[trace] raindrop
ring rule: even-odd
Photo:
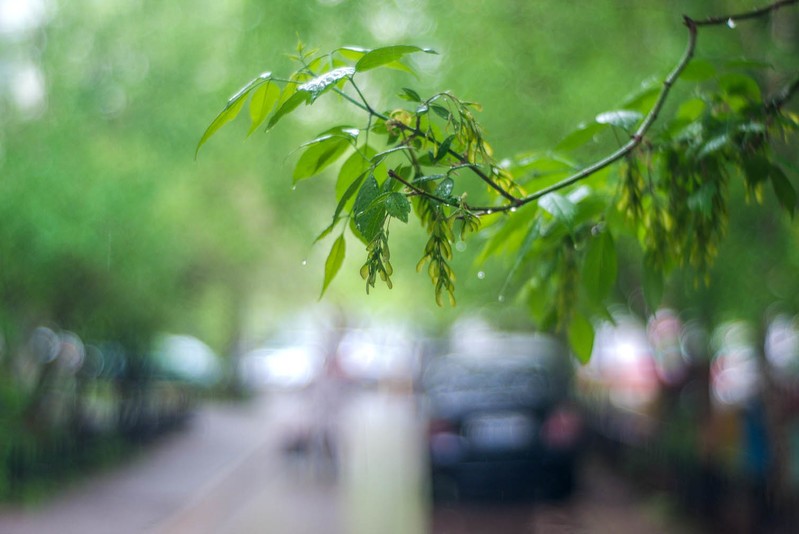
[[[301,263],[302,266],[306,266],[308,262],[306,261],[308,260],[303,260]]]
[[[484,280],[486,275],[484,271],[479,271],[477,274],[477,278],[482,280],[483,278]]]
[[[466,250],[467,246],[467,244],[466,243],[462,241],[458,241],[455,246],[455,247],[457,251],[462,252]]]
[[[493,213],[493,210],[489,209],[487,211],[486,209],[486,214],[489,215]]]
[[[736,28],[736,24],[733,18],[729,18],[727,22],[727,26],[732,29]]]
[[[517,211],[517,207],[511,207],[510,211],[511,213],[515,213]]]
[[[498,297],[498,301],[500,302],[504,302],[505,298],[505,296],[503,295],[499,295]]]
[[[292,186],[291,190],[294,191],[297,189],[296,185]]]

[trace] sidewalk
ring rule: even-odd
[[[77,484],[64,493],[34,507],[22,509],[3,509],[0,513],[0,533],[9,534],[117,534],[153,532],[192,502],[216,486],[245,459],[268,445],[273,437],[268,424],[257,424],[268,421],[270,414],[269,403],[261,399],[249,404],[215,404],[203,407],[189,423],[187,430],[166,436],[146,448],[141,455],[130,462]]]

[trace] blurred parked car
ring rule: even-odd
[[[575,484],[575,471],[582,438],[582,418],[570,400],[571,366],[570,354],[552,338],[544,336],[502,336],[494,339],[478,353],[457,353],[431,359],[421,379],[426,401],[429,455],[434,498],[481,497],[532,497],[565,498],[572,492]]]

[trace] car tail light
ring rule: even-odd
[[[555,449],[563,449],[572,447],[578,443],[582,433],[583,421],[581,415],[575,410],[571,408],[558,408],[551,413],[542,426],[541,431],[541,437],[542,441],[547,447]]]
[[[457,430],[455,426],[452,422],[445,419],[433,419],[428,422],[428,435],[433,436],[437,434],[456,434]]]

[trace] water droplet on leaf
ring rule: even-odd
[[[485,278],[486,275],[484,271],[481,271],[477,273],[478,280],[479,279],[485,279]]]
[[[727,20],[727,26],[732,29],[733,29],[737,26],[736,25],[735,21],[731,18]]]

